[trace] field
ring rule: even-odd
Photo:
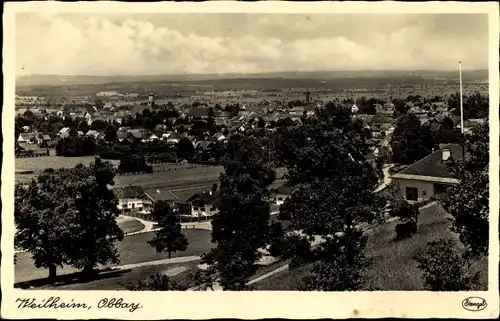
[[[146,242],[152,239],[154,232],[149,232],[125,237],[124,240],[117,244],[117,249],[120,256],[120,265],[124,265],[159,260],[168,258],[168,253],[156,253],[156,250]],[[198,256],[208,251],[213,245],[211,242],[211,231],[194,229],[183,230],[184,235],[188,238],[189,242],[187,250],[183,252],[172,253],[172,257],[193,256]],[[15,267],[15,283],[46,278],[48,275],[48,270],[34,267],[33,262],[29,253],[19,253],[17,256],[17,263]],[[76,272],[75,268],[69,267],[58,268],[58,275],[68,274]]]
[[[403,290],[424,290],[424,285],[416,262],[412,257],[423,250],[428,242],[444,237],[449,238],[456,237],[450,232],[448,223],[446,219],[447,213],[438,205],[434,205],[421,211],[419,219],[419,229],[418,234],[409,239],[398,242],[394,241],[394,228],[397,222],[388,223],[375,228],[371,231],[366,249],[366,256],[373,257],[374,263],[368,270],[366,274],[369,289],[390,291]],[[253,285],[252,290],[271,290],[284,291],[297,290],[302,284],[303,278],[311,272],[312,264],[293,269],[284,271]],[[474,265],[473,269],[483,271],[478,289],[485,289],[487,285],[487,259],[482,259]]]
[[[36,172],[42,171],[47,168],[51,168],[55,169],[62,168],[70,168],[75,166],[80,163],[88,165],[95,160],[95,156],[70,157],[56,156],[42,156],[44,157],[24,158],[16,158],[15,161],[16,171],[28,171],[28,170]],[[118,166],[119,162],[120,161],[114,160],[109,161],[115,166]]]
[[[135,219],[126,218],[126,219],[120,217],[117,219],[117,223],[119,227],[123,232],[124,234],[136,232],[140,231],[145,228],[144,224],[143,224],[139,221]]]
[[[175,185],[176,182],[184,182],[188,181],[195,182],[208,182],[217,181],[223,169],[217,166],[186,168],[182,168],[181,166],[174,165],[170,171],[155,172],[151,174],[127,175],[117,175],[115,178],[115,186],[136,185],[140,185],[146,188],[150,188]]]

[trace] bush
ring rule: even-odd
[[[410,220],[406,222],[396,225],[395,229],[396,235],[396,240],[400,240],[411,237],[411,236],[417,232],[417,227],[415,222]]]
[[[147,164],[143,155],[125,155],[120,161],[118,168],[119,172],[124,173],[134,173],[141,172],[152,173],[153,171],[152,166]]]
[[[424,252],[417,255],[415,259],[418,263],[418,267],[422,272],[426,288],[435,291],[461,291],[472,290],[479,279],[479,273],[470,273],[470,265],[459,245],[456,241],[445,239],[429,242]]]

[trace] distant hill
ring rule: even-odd
[[[296,79],[325,80],[333,80],[350,78],[365,79],[375,78],[376,79],[405,78],[428,80],[432,79],[453,80],[457,79],[458,75],[458,71],[429,71],[424,70],[420,71],[312,71],[308,72],[300,71],[273,72],[253,74],[208,74],[164,75],[137,75],[95,76],[77,75],[73,76],[53,75],[35,75],[21,76],[16,79],[16,84],[18,87],[31,86],[74,86],[97,85],[123,83],[166,82],[200,82],[211,83],[230,80],[271,79],[287,79],[292,80]],[[464,80],[472,81],[486,79],[488,78],[488,70],[475,70],[471,71],[463,71],[463,76]]]

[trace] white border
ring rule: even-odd
[[[2,317],[15,319],[22,318],[94,319],[98,318],[121,319],[204,319],[229,317],[247,319],[276,317],[283,318],[345,318],[354,317],[373,318],[377,317],[496,318],[499,313],[498,269],[499,257],[498,223],[499,203],[498,179],[499,157],[498,133],[499,81],[499,6],[495,3],[428,2],[424,3],[380,2],[373,3],[363,2],[270,2],[248,3],[238,2],[164,3],[76,2],[78,3],[42,2],[4,3],[4,49],[3,53],[4,87],[4,103],[2,123],[3,133],[2,204],[2,246],[1,283],[3,298],[1,308]],[[14,139],[14,119],[15,45],[15,12],[34,12],[152,13],[234,13],[241,12],[264,13],[382,13],[400,14],[409,13],[489,13],[489,34],[490,134],[490,209],[491,216],[490,233],[489,292],[442,293],[420,291],[410,292],[375,292],[335,293],[299,292],[175,292],[149,293],[102,291],[23,291],[13,289],[13,263],[12,259],[13,245],[13,233]],[[69,310],[17,309],[16,297],[29,297],[40,299],[55,295],[67,300],[72,298],[95,305],[98,299],[106,297],[121,297],[128,301],[140,302],[143,308],[131,313],[114,309]],[[468,312],[461,307],[462,300],[470,296],[478,296],[487,299],[488,307],[481,312]]]

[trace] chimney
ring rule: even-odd
[[[444,161],[446,161],[450,158],[451,154],[450,149],[448,148],[443,148],[442,151],[442,160]]]

